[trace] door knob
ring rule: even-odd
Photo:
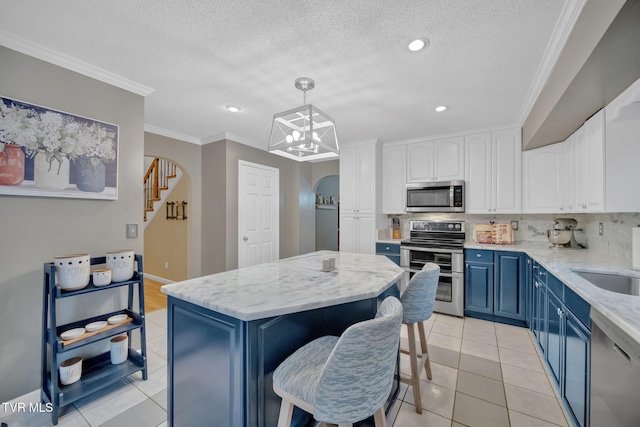
[[[248,237],[246,236],[244,236],[243,239],[243,241],[248,241]]]

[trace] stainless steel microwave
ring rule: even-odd
[[[437,182],[417,183],[409,183],[406,187],[407,194],[406,201],[406,212],[465,212],[464,201],[465,197],[464,190],[464,180]]]

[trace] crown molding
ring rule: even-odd
[[[263,144],[248,138],[240,136],[227,132],[223,132],[218,134],[203,138],[201,139],[203,145],[223,140],[229,140],[258,149],[265,151],[267,150],[267,147]]]
[[[197,145],[202,145],[201,139],[169,130],[150,125],[144,124],[144,131],[147,132],[163,136],[170,138],[179,140]]]
[[[36,44],[2,31],[0,31],[0,45],[67,69],[145,97],[155,90],[105,70],[45,47]]]
[[[578,19],[588,0],[568,0],[564,7],[555,27],[533,81],[523,103],[518,127],[522,127],[535,103],[549,79],[556,64]]]

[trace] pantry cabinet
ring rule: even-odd
[[[406,206],[406,180],[407,158],[407,147],[404,143],[399,145],[388,145],[383,147],[383,158],[382,167],[383,171],[382,192],[382,214],[404,214]]]
[[[407,143],[407,182],[427,182],[460,180],[464,180],[464,137],[454,137],[445,139]]]
[[[521,204],[521,166],[522,160],[521,137],[521,130],[518,128],[471,135],[465,137],[466,213],[520,213],[522,209]]]
[[[379,148],[377,142],[369,142],[341,148],[340,159],[340,251],[375,254],[376,225],[381,222],[376,191],[381,181]]]

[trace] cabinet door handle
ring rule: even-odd
[[[481,257],[483,255],[479,254],[476,254],[477,257]]]
[[[384,249],[389,250],[390,250],[390,247],[388,246]]]

